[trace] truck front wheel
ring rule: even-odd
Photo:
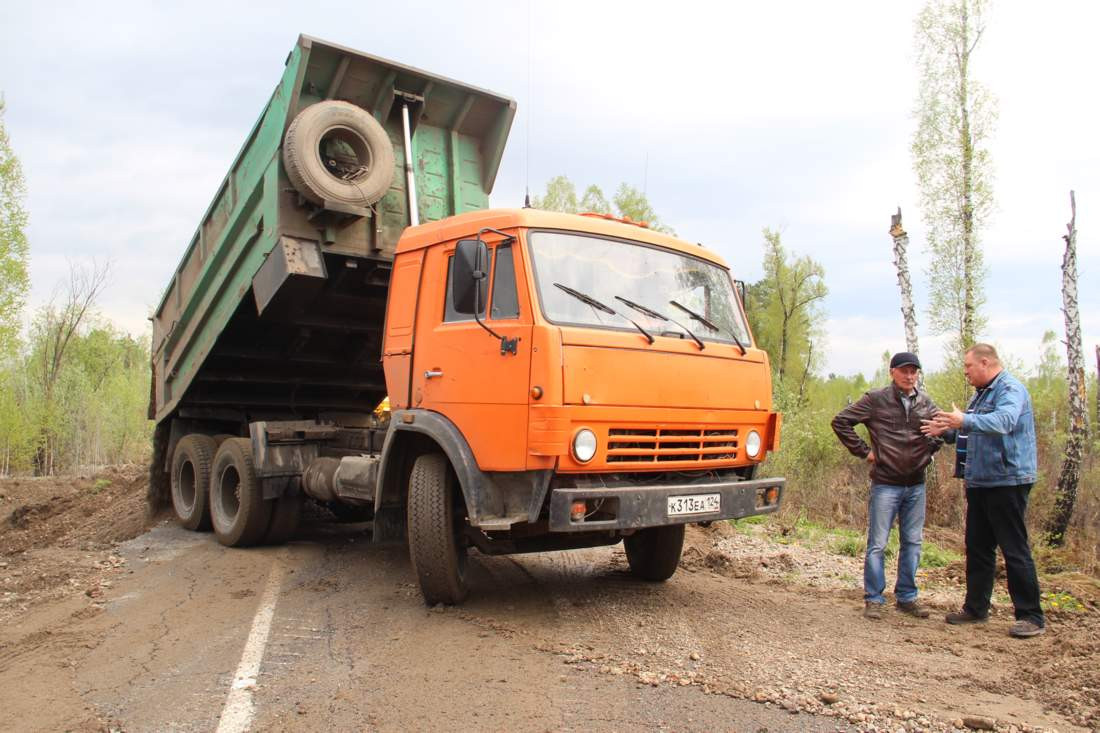
[[[625,550],[631,571],[635,576],[645,580],[658,582],[666,580],[674,574],[678,566],[682,550],[685,532],[685,524],[673,525],[641,529],[624,539]]]
[[[455,510],[459,497],[455,489],[456,482],[445,456],[437,452],[417,456],[410,475],[408,498],[408,536],[411,560],[426,602],[430,605],[437,603],[458,604],[468,595],[465,579],[466,547],[460,543],[461,518]]]
[[[220,543],[230,547],[237,547],[255,545],[262,541],[269,526],[271,509],[270,502],[264,502],[261,482],[256,475],[252,459],[250,439],[244,438],[229,438],[222,443],[215,456],[210,486],[211,517],[214,531]]]
[[[215,441],[208,436],[199,434],[189,434],[179,440],[172,457],[170,480],[171,494],[173,509],[181,526],[191,531],[208,531],[211,525],[208,507],[208,496],[213,458],[217,447]]]

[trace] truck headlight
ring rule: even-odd
[[[592,459],[596,453],[597,441],[595,434],[587,428],[583,428],[576,433],[573,439],[572,446],[572,452],[577,461],[582,463],[586,463]]]
[[[755,430],[750,430],[747,436],[745,447],[747,455],[751,458],[757,457],[761,451],[762,441],[760,434]]]

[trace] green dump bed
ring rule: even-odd
[[[393,250],[410,217],[406,179],[403,108],[408,111],[417,208],[420,223],[486,207],[515,112],[512,99],[303,35],[288,57],[282,79],[214,197],[171,280],[153,318],[153,390],[149,416],[159,422],[170,417],[223,420],[311,418],[327,412],[369,413],[387,393],[379,357]],[[289,179],[282,151],[286,131],[302,110],[327,100],[344,100],[368,112],[388,135],[395,161],[391,184],[380,200],[365,207],[310,199]]]

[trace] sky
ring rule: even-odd
[[[824,372],[872,375],[885,352],[905,348],[888,218],[900,205],[908,233],[922,357],[926,370],[942,365],[942,340],[928,331],[923,222],[910,154],[917,87],[912,30],[921,2],[749,3],[422,1],[350,4],[265,2],[261,11],[242,3],[5,3],[0,10],[0,91],[6,99],[5,125],[27,180],[33,309],[49,301],[73,264],[110,261],[111,285],[100,301],[102,315],[140,335],[221,180],[270,95],[300,32],[511,96],[519,107],[491,201],[492,206],[515,207],[557,174],[611,193],[623,181],[644,190],[658,215],[682,237],[719,251],[737,278],[751,282],[762,277],[763,227],[779,229],[788,251],[812,256],[824,266],[828,289]],[[994,3],[973,73],[997,98],[998,118],[992,143],[995,209],[981,238],[988,269],[985,339],[1024,366],[1035,364],[1047,329],[1063,337],[1061,267],[1071,188],[1077,196],[1079,295],[1087,369],[1100,339],[1100,244],[1092,224],[1100,207],[1100,99],[1089,81],[1100,66],[1098,3],[1053,1],[1040,4]]]

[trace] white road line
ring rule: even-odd
[[[274,611],[285,572],[284,552],[276,557],[256,614],[229,692],[218,723],[217,733],[243,733],[248,730],[254,713],[254,691],[274,615]]]

